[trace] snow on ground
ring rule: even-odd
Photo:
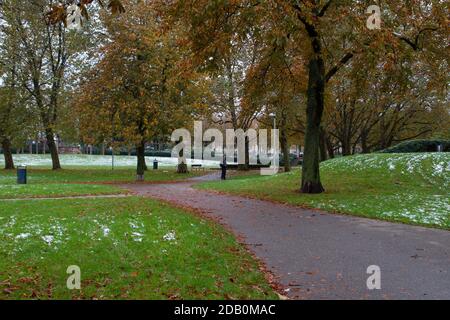
[[[345,212],[370,212],[375,215],[381,213],[382,216],[393,218],[403,218],[417,223],[437,225],[450,228],[450,195],[449,191],[450,185],[450,153],[413,153],[411,154],[380,154],[360,155],[335,159],[322,164],[321,168],[332,171],[352,170],[363,175],[364,171],[372,169],[410,176],[419,181],[423,179],[435,188],[436,194],[406,193],[400,189],[397,193],[368,196],[364,196],[351,202],[343,201],[322,202],[318,200],[315,206],[320,208]]]
[[[437,180],[441,186],[447,190],[450,186],[450,155],[447,153],[420,153],[398,154],[376,154],[372,154],[338,158],[323,163],[320,168],[332,170],[350,170],[360,172],[370,169],[387,169],[391,171],[399,171],[403,174],[418,174],[430,183],[435,184]]]
[[[110,167],[112,164],[112,156],[90,155],[83,155],[61,154],[60,157],[61,166],[97,166]],[[49,154],[45,155],[38,155],[21,154],[13,156],[16,165],[37,166],[50,167],[52,162]],[[134,156],[114,156],[114,165],[118,167],[133,167],[137,165],[137,158]],[[154,159],[158,160],[160,166],[175,166],[179,163],[177,158],[146,157],[147,165],[152,166]],[[187,159],[188,164],[201,164],[204,166],[217,166],[220,164],[216,161],[204,160],[195,160]],[[0,166],[4,166],[4,160],[2,156],[0,158]]]
[[[157,243],[159,238],[177,244],[174,231],[169,229],[164,220],[160,218],[156,218],[151,221],[147,219],[153,215],[148,212],[137,212],[128,218],[118,220],[107,212],[100,212],[94,217],[85,217],[81,219],[73,219],[57,216],[50,216],[41,214],[22,216],[11,215],[7,216],[0,215],[0,239],[5,240],[0,243],[0,251],[7,252],[14,254],[21,252],[24,246],[37,246],[44,250],[58,251],[70,243],[81,241],[110,241],[116,246],[120,244],[125,244],[130,241],[138,245],[146,242]]]

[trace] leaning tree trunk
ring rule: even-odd
[[[286,131],[283,127],[281,130],[280,136],[280,140],[281,148],[283,153],[284,169],[285,172],[289,172],[291,171],[290,158],[290,149],[288,143],[286,132]]]
[[[57,170],[61,169],[61,167],[59,158],[58,151],[54,138],[54,134],[52,128],[48,128],[45,130],[47,143],[52,160],[52,166],[53,170]]]
[[[317,56],[312,58],[309,64],[309,81],[308,88],[307,111],[307,123],[305,137],[305,144],[303,165],[302,172],[302,179],[301,192],[306,193],[320,193],[325,192],[320,180],[319,163],[320,126],[324,107],[325,73],[325,69],[323,59]]]
[[[9,139],[8,138],[4,138],[1,143],[4,155],[5,163],[5,169],[7,170],[11,170],[15,169],[13,158],[11,150],[11,143]]]
[[[143,141],[138,145],[136,146],[137,164],[137,176],[136,180],[139,181],[144,181],[144,176],[147,166],[146,167],[145,156],[145,144]]]

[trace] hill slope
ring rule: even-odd
[[[321,174],[326,193],[318,195],[307,195],[299,193],[300,174],[297,169],[293,172],[269,177],[255,176],[240,177],[224,182],[210,182],[202,184],[200,188],[220,191],[266,199],[290,204],[322,209],[332,212],[337,212],[393,221],[437,227],[450,229],[450,153],[414,153],[412,154],[378,154],[360,155],[335,159],[324,162],[321,166]]]

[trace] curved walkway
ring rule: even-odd
[[[182,183],[170,184],[130,184],[123,187],[140,195],[165,200],[175,204],[200,210],[210,217],[218,219],[240,237],[254,254],[265,263],[268,269],[276,276],[279,283],[285,287],[284,294],[294,299],[450,299],[450,232],[347,216],[338,215],[275,204],[270,202],[250,199],[236,196],[224,195],[193,189],[193,184],[204,179],[218,179],[214,174]],[[370,265],[378,265],[381,270],[381,290],[368,290],[366,283],[369,276],[366,272]]]

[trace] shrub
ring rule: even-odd
[[[384,153],[406,153],[427,152],[437,152],[439,144],[443,146],[443,152],[450,152],[450,140],[435,139],[433,140],[412,140],[403,142],[395,146],[388,148],[379,152]]]

